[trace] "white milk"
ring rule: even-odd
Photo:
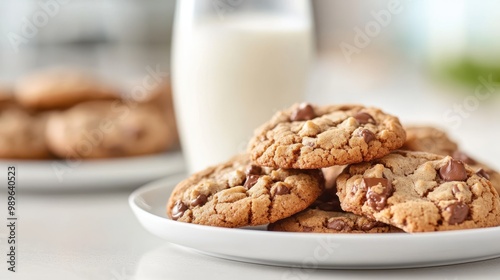
[[[312,44],[311,27],[306,21],[259,15],[242,15],[235,17],[226,16],[223,20],[218,18],[196,24],[190,29],[176,29],[174,39],[173,66],[173,78],[174,98],[183,148],[191,172],[202,169],[210,165],[224,161],[237,153],[245,151],[249,139],[255,129],[271,117],[275,111],[302,100],[306,86]]]

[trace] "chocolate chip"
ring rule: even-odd
[[[257,182],[260,176],[261,175],[248,175],[244,184],[244,187],[247,189],[249,189],[253,187]]]
[[[368,231],[372,229],[377,225],[379,224],[375,221],[368,221],[368,222],[363,224],[362,226],[361,224],[361,229],[365,231]]]
[[[178,200],[175,204],[172,210],[172,217],[175,221],[176,220],[181,217],[188,208],[182,201]]]
[[[190,201],[190,205],[194,207],[200,205],[200,206],[204,205],[207,201],[208,199],[206,195],[202,194],[200,194],[194,199]]]
[[[451,215],[448,221],[449,224],[452,225],[458,224],[463,222],[467,217],[469,213],[469,207],[465,204],[462,202],[457,202],[455,203],[450,205],[445,208],[445,211],[449,211]]]
[[[376,122],[374,118],[369,114],[364,112],[359,112],[355,114],[354,117],[360,125],[361,124],[368,124],[366,123],[376,124]]]
[[[382,178],[363,178],[363,182],[367,190],[366,194],[367,204],[374,209],[378,211],[382,210],[386,205],[388,197],[392,195],[393,191],[392,186],[388,179]],[[381,190],[374,187],[381,185]]]
[[[363,129],[359,134],[359,136],[362,136],[364,140],[367,144],[373,140],[377,138],[376,137],[374,133],[367,129]]]
[[[473,159],[469,157],[469,156],[464,153],[460,151],[454,151],[452,155],[453,158],[457,160],[461,161],[467,164],[472,165],[478,163]]]
[[[299,105],[299,106],[292,114],[290,118],[291,121],[303,121],[310,120],[316,117],[316,115],[314,111],[314,109],[310,104],[306,103],[303,103]]]
[[[279,184],[276,189],[275,195],[282,195],[289,194],[290,192],[289,188],[283,184]]]
[[[488,172],[487,172],[483,169],[482,168],[480,169],[475,173],[478,175],[488,180],[490,180],[490,176]]]
[[[465,181],[467,178],[467,173],[464,164],[460,161],[453,159],[451,159],[446,165],[442,166],[439,170],[439,174],[442,179],[446,181]]]
[[[255,165],[249,165],[246,169],[245,173],[247,176],[250,175],[260,175],[262,170],[263,169],[259,166]]]
[[[340,231],[346,228],[347,227],[349,227],[343,220],[339,219],[335,219],[333,220],[328,222],[327,227],[327,228],[332,229],[338,231]]]

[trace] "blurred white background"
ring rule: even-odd
[[[476,123],[492,124],[499,118],[500,50],[500,3],[494,0],[474,1],[463,0],[415,1],[379,0],[369,1],[313,0],[317,56],[311,75],[308,100],[318,102],[355,102],[380,106],[398,115],[406,122],[433,122],[448,128],[455,138],[467,137],[465,148],[471,151],[484,140],[471,136],[483,131]],[[121,80],[143,76],[145,66],[158,64],[164,69],[170,69],[170,44],[175,0],[2,0],[0,5],[0,82],[8,84],[28,71],[49,66],[63,64],[88,68],[109,79]],[[489,93],[485,101],[474,97],[478,87],[483,87],[486,80]],[[464,104],[471,109],[460,115],[456,108]],[[498,130],[492,130],[483,133],[500,137]],[[214,0],[214,3],[226,3],[231,8],[229,0]],[[483,158],[489,156],[486,150],[479,153]],[[458,115],[460,120],[453,118]]]
[[[4,35],[10,32],[19,32],[25,23],[25,18],[33,22],[38,12],[42,11],[49,15],[49,21],[30,42],[31,45],[39,45],[69,43],[76,44],[105,42],[114,43],[169,43],[175,1],[155,0],[138,1],[134,0],[66,0],[62,1],[50,0],[2,0],[0,4],[0,16],[1,20],[0,31]],[[2,36],[2,42],[4,46],[6,37]]]
[[[364,59],[377,60],[382,68],[400,65],[411,66],[430,66],[430,70],[440,70],[439,74],[448,74],[474,84],[474,74],[486,71],[498,71],[500,63],[500,39],[497,35],[500,30],[500,3],[493,0],[477,2],[464,0],[414,1],[391,1],[381,0],[369,1],[313,0],[317,37],[317,46],[321,52],[344,52],[347,45],[356,47],[357,51],[350,56],[349,60],[354,63]],[[31,51],[38,49],[69,47],[90,49],[97,46],[119,47],[138,46],[145,48],[162,45],[168,49],[170,43],[175,0],[2,0],[0,5],[0,59],[6,62],[24,61],[22,54],[17,57],[21,50]],[[357,40],[363,43],[361,48],[354,46],[356,38],[360,39],[364,35],[369,40]],[[232,3],[225,0],[214,0],[214,3]],[[57,57],[51,57],[52,63],[58,63]],[[44,63],[39,60],[31,65]],[[390,12],[391,6],[396,11]]]

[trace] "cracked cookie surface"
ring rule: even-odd
[[[323,190],[324,179],[320,170],[295,170],[275,169],[267,167],[259,167],[251,164],[248,155],[239,155],[225,163],[210,167],[193,175],[178,184],[172,193],[167,205],[167,213],[172,219],[183,222],[224,227],[236,227],[262,225],[285,218],[305,209],[316,200]]]
[[[404,151],[396,151],[384,157],[371,162],[349,165],[337,180],[337,193],[341,202],[342,209],[400,228],[407,232],[417,232],[464,229],[496,226],[500,225],[500,200],[498,194],[489,181],[469,166],[449,156],[445,157],[428,153]]]
[[[500,193],[500,174],[486,164],[480,162],[470,157],[470,156],[459,150],[459,146],[443,130],[429,126],[409,126],[404,128],[406,128],[407,136],[406,141],[402,148],[403,149],[414,151],[420,151],[437,154],[439,155],[450,156],[467,164],[478,172],[480,172],[491,181],[496,190]]]
[[[397,117],[391,116],[376,108],[369,108],[358,105],[343,105],[317,106],[304,103],[294,105],[289,109],[276,113],[271,120],[257,129],[249,145],[252,161],[259,165],[286,168],[312,169],[360,162],[379,158],[402,146],[405,140],[405,132]]]
[[[325,192],[307,209],[292,216],[268,225],[268,230],[273,231],[296,232],[331,233],[377,233],[402,232],[402,230],[386,224],[369,219],[365,217],[345,212],[340,207],[340,203],[336,195],[328,195],[333,190],[325,190]]]

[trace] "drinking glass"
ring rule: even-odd
[[[310,62],[312,54],[312,23],[310,2],[305,0],[183,0],[177,2],[174,26],[172,60],[172,75],[174,102],[183,151],[187,161],[189,171],[193,172],[228,159],[233,155],[244,152],[253,130],[270,118],[275,111],[287,107],[296,102],[302,101],[307,84]]]

